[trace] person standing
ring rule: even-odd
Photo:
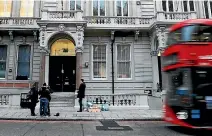
[[[38,84],[34,83],[27,96],[27,99],[31,101],[29,107],[31,112],[31,116],[36,116],[35,111],[36,104],[38,103],[38,94],[37,85]]]
[[[82,101],[85,96],[85,91],[86,85],[83,78],[82,80],[81,78],[81,84],[80,84],[78,93],[77,98],[79,98],[79,100],[80,110],[76,112],[82,112]]]
[[[47,89],[46,87],[46,83],[44,83],[40,91],[39,90],[40,100],[40,115],[43,116],[44,115],[45,117],[48,113],[47,112],[48,108],[47,110],[49,102],[48,98],[50,98],[50,93]]]

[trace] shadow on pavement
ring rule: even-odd
[[[193,129],[177,126],[167,126],[167,128],[173,130],[171,131],[175,131],[179,133],[188,135],[201,136],[211,136],[212,135],[212,131],[211,130],[199,129]]]

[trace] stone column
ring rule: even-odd
[[[156,25],[155,28],[157,37],[159,42],[159,46],[158,49],[162,49],[166,47],[167,31],[168,33],[167,28],[165,25]]]
[[[76,90],[78,90],[79,89],[80,81],[82,77],[82,60],[83,46],[77,46],[76,49],[76,62],[77,60],[76,65]]]
[[[77,26],[76,34],[77,34],[75,43],[76,45],[75,50],[76,48],[76,61],[77,59],[76,66],[76,90],[78,90],[79,89],[80,81],[82,77],[82,58],[83,48],[84,32],[84,26]]]
[[[166,46],[167,36],[167,31],[168,33],[167,28],[165,25],[157,25],[155,26],[156,30],[156,34],[158,39],[158,45],[159,43],[158,48],[157,50],[161,52],[162,53],[164,49],[167,45]],[[166,88],[166,84],[167,86],[166,82],[168,79],[167,75],[163,72],[162,73],[162,88]],[[161,66],[163,66],[163,61],[161,61]]]

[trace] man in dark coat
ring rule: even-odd
[[[31,100],[29,107],[31,111],[31,116],[36,116],[35,112],[35,108],[38,101],[38,92],[37,88],[36,83],[34,83],[27,96],[28,99]]]
[[[85,96],[85,92],[86,84],[84,83],[84,79],[81,79],[81,84],[80,84],[78,93],[77,98],[79,98],[79,100],[80,110],[76,112],[82,112],[82,101]]]

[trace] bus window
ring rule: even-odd
[[[168,46],[180,43],[182,43],[187,42],[185,43],[192,42],[212,42],[212,26],[200,25],[191,25],[183,27],[182,28],[172,32],[170,32],[167,40],[167,44]]]

